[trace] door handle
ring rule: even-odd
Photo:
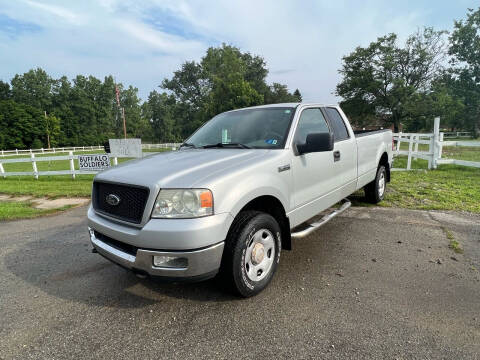
[[[341,157],[340,151],[334,151],[333,156],[334,154],[334,162],[340,161]]]

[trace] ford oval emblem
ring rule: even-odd
[[[120,202],[121,201],[120,197],[114,194],[110,194],[106,196],[106,201],[109,205],[113,206],[117,206]]]

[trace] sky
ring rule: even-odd
[[[93,75],[101,79],[110,74],[125,85],[132,85],[138,88],[140,97],[146,99],[150,91],[157,89],[164,77],[171,77],[183,62],[193,60],[199,61],[208,47],[226,43],[263,57],[269,69],[268,82],[286,83],[290,90],[300,89],[305,101],[332,103],[340,100],[334,96],[335,87],[341,78],[337,71],[341,68],[341,59],[359,46],[365,46],[380,36],[394,31],[402,41],[410,34],[425,26],[448,30],[453,29],[453,21],[464,18],[468,8],[479,8],[479,0],[352,0],[348,1],[336,0],[243,0],[239,1],[183,0],[81,0],[0,0],[0,80],[9,81],[16,73],[23,73],[32,68],[40,67],[56,78],[65,75],[72,78],[78,74]]]

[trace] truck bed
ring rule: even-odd
[[[392,131],[389,129],[379,129],[377,130],[354,130],[354,134],[356,138],[366,136],[377,133]]]

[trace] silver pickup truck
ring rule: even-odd
[[[234,110],[217,115],[200,128],[175,151],[150,156],[123,164],[99,173],[93,181],[92,203],[88,211],[88,225],[93,251],[143,277],[147,275],[173,280],[203,280],[217,275],[236,293],[245,297],[257,294],[269,284],[279,264],[281,249],[291,250],[292,238],[304,237],[350,206],[347,196],[363,187],[367,201],[377,203],[383,199],[390,172],[392,157],[392,132],[388,130],[354,132],[339,106],[301,103],[287,103]],[[328,209],[340,201],[340,206]]]

